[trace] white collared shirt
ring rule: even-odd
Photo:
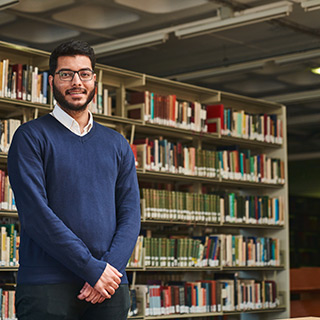
[[[80,128],[80,126],[78,122],[56,104],[53,110],[50,114],[54,117],[62,124],[71,131],[77,135],[82,136],[87,135],[85,134],[89,133],[93,126],[93,118],[92,114],[88,109],[89,115],[89,119],[88,123],[84,128],[83,133],[81,133]]]

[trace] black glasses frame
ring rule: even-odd
[[[83,69],[76,71],[68,69],[62,69],[57,72],[54,74],[58,74],[61,81],[73,81],[75,74],[77,73],[80,80],[83,81],[91,81],[93,77],[94,73],[94,71],[90,69]],[[73,74],[72,77],[70,80],[62,79],[60,73],[65,71],[74,73]],[[83,71],[90,71],[92,74],[90,79],[82,79],[81,74],[79,73]]]

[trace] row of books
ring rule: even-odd
[[[271,280],[258,281],[253,279],[240,279],[236,277],[231,280],[229,274],[225,279],[207,280],[203,280],[190,282],[186,281],[170,282],[164,285],[156,283],[134,285],[134,291],[135,299],[132,301],[138,305],[133,307],[138,311],[138,315],[149,316],[156,316],[174,314],[212,313],[216,312],[239,311],[256,310],[276,308],[279,304],[279,299],[275,282]]]
[[[163,125],[196,131],[197,132],[207,132],[207,126],[206,121],[207,115],[206,106],[196,101],[191,102],[183,101],[178,101],[176,95],[162,95],[148,91],[144,91],[142,92],[132,92],[128,94],[128,98],[127,113],[129,118],[140,119],[150,123]]]
[[[283,140],[283,121],[275,114],[251,114],[239,109],[229,108],[222,104],[213,105],[207,106],[207,112],[208,132],[218,132],[219,127],[217,123],[218,121],[220,124],[220,131],[222,135],[228,135],[241,138],[260,141],[270,143],[282,144]]]
[[[172,191],[142,188],[140,192],[141,197],[145,202],[144,206],[142,206],[142,216],[147,219],[171,220],[193,222],[199,222],[220,223],[220,196],[213,194],[204,194]]]
[[[229,267],[238,266],[242,267],[247,266],[251,267],[252,266],[280,266],[280,240],[276,238],[261,237],[225,234],[219,235],[221,243],[221,265]]]
[[[49,94],[50,90],[48,90],[48,71],[40,72],[38,67],[30,65],[24,64],[10,64],[9,59],[5,59],[0,62],[0,97],[11,98],[21,100],[30,101],[36,103],[41,103],[45,104],[49,103]]]
[[[0,246],[1,250],[0,255],[1,260],[0,262],[0,266],[5,267],[13,266],[17,266],[19,265],[18,260],[19,262],[19,251],[20,237],[18,234],[14,224],[8,224],[4,225],[0,225],[0,232],[1,236],[0,241]]]
[[[17,320],[15,306],[15,291],[13,290],[5,290],[2,288],[0,288],[0,306],[1,310],[0,311],[0,315],[2,320]]]
[[[285,179],[284,174],[284,162],[279,159],[267,157],[266,154],[253,155],[250,149],[242,150],[236,147],[230,148],[222,147],[215,151],[198,149],[183,144],[179,142],[172,142],[162,137],[157,138],[151,138],[137,139],[133,142],[136,159],[138,163],[138,168],[142,168],[148,170],[197,176],[212,177],[221,177],[225,179],[266,183],[273,184],[279,184],[284,183]]]
[[[232,267],[236,266],[243,267],[255,267],[280,266],[280,240],[275,238],[224,234],[217,234],[204,237],[196,237],[192,238],[182,237],[171,237],[167,238],[147,237],[140,236],[127,266],[130,267],[208,267],[216,267],[220,266],[225,267]]]
[[[9,177],[5,171],[0,169],[0,210],[16,210],[16,208],[14,196],[11,186],[9,182]]]
[[[16,130],[21,124],[21,120],[17,119],[6,119],[4,120],[0,120],[0,152],[8,152],[14,134]]]
[[[279,118],[277,114],[254,114],[246,112],[240,108],[228,108],[222,104],[212,105],[204,105],[198,102],[192,102],[178,101],[176,95],[162,95],[149,91],[133,92],[128,94],[127,103],[128,118],[141,119],[147,122],[191,130],[199,132],[214,132],[218,133],[218,121],[220,125],[221,134],[253,140],[262,141],[270,143],[282,144],[283,140],[283,121]]]
[[[262,224],[273,225],[284,225],[284,214],[285,216],[284,197],[255,196],[252,195],[248,196],[244,196],[233,193],[225,193],[220,199],[221,214],[223,222],[232,223]]]
[[[220,265],[220,256],[221,242],[219,236],[211,237],[211,251],[205,249],[205,241],[202,237],[201,239],[181,237],[173,237],[168,238],[149,238],[145,237],[144,240],[145,257],[144,261],[147,268],[148,266],[155,267],[203,267],[207,266],[216,267]]]
[[[272,184],[283,184],[285,181],[285,174],[284,163],[282,160],[275,158],[271,158],[264,154],[253,155],[250,150],[240,150],[236,147],[227,150],[217,151],[220,168],[220,174],[223,179],[239,180],[244,181],[258,182]]]
[[[284,225],[284,201],[283,197],[256,196],[250,195],[244,196],[233,193],[213,194],[206,194],[142,188],[140,194],[143,201],[142,210],[142,218],[148,219],[196,222],[219,223],[219,222],[256,224],[279,225]]]

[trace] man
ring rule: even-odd
[[[139,192],[135,168],[134,156],[126,140],[120,134],[93,121],[88,105],[94,96],[96,75],[94,73],[95,59],[93,50],[87,43],[80,41],[69,41],[58,46],[51,54],[49,82],[57,102],[52,113],[24,124],[16,132],[8,155],[8,168],[11,185],[13,189],[21,223],[20,264],[18,275],[16,295],[16,307],[18,320],[47,320],[72,319],[85,320],[126,319],[129,306],[128,280],[125,271],[125,267],[135,245],[140,228]]]

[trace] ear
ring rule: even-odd
[[[49,75],[48,79],[50,87],[51,87],[52,90],[53,87],[53,76],[51,75]]]

